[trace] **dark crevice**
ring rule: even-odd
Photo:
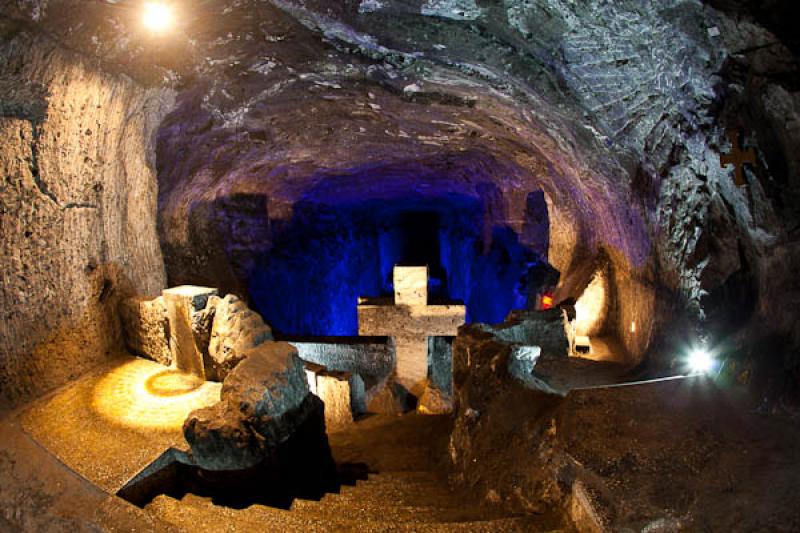
[[[86,203],[77,203],[71,202],[61,206],[65,209],[98,209],[97,205]]]
[[[49,199],[60,208],[65,209],[98,209],[97,205],[86,202],[70,202],[63,204],[42,179],[38,159],[38,143],[40,136],[40,132],[38,127],[33,127],[33,137],[29,144],[31,156],[29,162],[29,168],[33,180],[37,188],[41,194]]]
[[[29,163],[30,172],[35,184],[41,193],[57,205],[61,205],[54,193],[48,188],[41,178],[40,170],[38,160],[38,146],[37,146],[40,133],[39,133],[38,128],[33,127],[33,137],[30,143],[30,149],[31,155]]]

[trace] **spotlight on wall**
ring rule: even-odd
[[[714,358],[710,352],[701,348],[697,348],[690,352],[688,359],[688,365],[691,373],[700,374],[706,374],[713,370],[715,363]]]
[[[145,27],[154,32],[162,32],[167,30],[173,23],[173,12],[170,6],[161,2],[147,2],[144,6],[143,16],[142,20]]]

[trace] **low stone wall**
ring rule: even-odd
[[[391,340],[386,343],[364,343],[355,338],[348,338],[346,343],[291,342],[298,350],[301,359],[313,365],[319,365],[332,372],[345,372],[361,378],[361,384],[353,386],[351,379],[351,394],[355,394],[352,411],[357,414],[365,412],[395,413],[407,410],[406,395],[400,391],[396,391],[391,379],[395,365],[395,348]],[[428,357],[429,379],[425,391],[417,404],[425,406],[424,412],[444,414],[452,411],[452,347],[448,338],[435,336],[428,339]]]
[[[196,349],[203,356],[206,379],[222,382],[234,367],[246,357],[245,353],[274,338],[271,329],[256,312],[252,311],[236,296],[228,295],[223,298],[213,295],[191,307],[190,313],[192,333]],[[120,306],[126,345],[131,352],[168,366],[175,364],[172,347],[167,307],[163,296],[152,298],[138,296],[123,301]]]

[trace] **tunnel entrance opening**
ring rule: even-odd
[[[429,268],[441,270],[439,232],[440,218],[439,213],[424,211],[422,212],[403,212],[398,217],[398,227],[400,234],[400,264],[411,266],[428,264]]]
[[[442,266],[440,232],[441,234],[441,217],[439,213],[432,211],[411,211],[398,214],[396,225],[399,241],[399,256],[395,264],[403,266],[416,266],[427,265],[429,277],[429,291],[432,296],[446,299],[446,272]]]

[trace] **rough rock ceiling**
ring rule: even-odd
[[[797,157],[791,153],[798,134],[763,125],[797,113],[796,58],[774,35],[741,15],[741,8],[720,1],[721,11],[694,0],[600,2],[440,0],[296,1],[210,1],[175,4],[184,12],[177,32],[155,39],[139,27],[134,3],[48,1],[4,2],[4,9],[114,71],[124,72],[145,84],[169,87],[179,92],[176,108],[162,126],[159,137],[160,227],[169,272],[188,270],[192,253],[189,210],[193,204],[236,193],[266,194],[270,218],[289,218],[294,202],[319,180],[367,166],[379,180],[383,167],[407,164],[410,172],[423,166],[466,188],[487,180],[501,187],[504,209],[496,220],[520,226],[526,192],[543,188],[548,198],[554,227],[549,260],[565,274],[565,294],[585,284],[590,273],[580,269],[601,247],[611,254],[627,292],[641,296],[665,289],[679,295],[703,317],[703,298],[726,283],[735,273],[747,270],[761,293],[760,312],[768,313],[765,297],[791,305],[798,292],[779,289],[797,252],[791,236],[798,219],[789,208],[797,194]],[[735,187],[730,173],[719,166],[719,153],[731,148],[723,132],[726,127],[744,127],[748,142],[761,148],[759,163],[747,190]],[[632,315],[656,313],[650,301],[639,310],[618,312],[621,328]]]

